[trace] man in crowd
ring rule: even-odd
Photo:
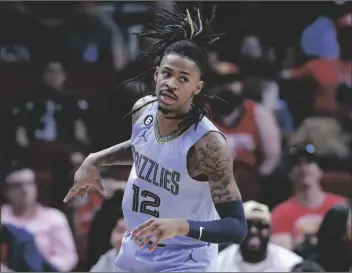
[[[314,145],[309,144],[307,145],[290,147],[289,152],[289,158],[291,169],[289,177],[292,182],[294,194],[291,198],[275,207],[272,213],[272,230],[273,232],[272,241],[279,245],[291,250],[300,243],[309,237],[312,242],[326,212],[334,205],[346,201],[343,197],[323,191],[320,182],[323,173],[316,162],[316,157]]]
[[[39,250],[43,257],[60,271],[68,271],[73,269],[77,262],[77,254],[73,238],[66,216],[58,210],[52,208],[44,207],[37,202],[37,190],[35,174],[32,170],[25,166],[18,165],[11,170],[5,179],[5,187],[4,191],[8,204],[2,205],[1,210],[1,222],[5,224],[11,224],[18,228],[23,228],[34,235],[35,242]]]
[[[247,238],[245,240],[241,245],[232,245],[220,252],[218,257],[217,270],[221,272],[289,272],[292,267],[302,261],[302,258],[290,251],[279,246],[269,242],[271,234],[271,218],[269,209],[266,205],[258,203],[254,201],[249,201],[243,204],[247,220],[248,232]]]
[[[217,127],[225,134],[235,162],[234,166],[236,170],[235,174],[244,200],[256,200],[260,199],[260,187],[259,176],[265,177],[271,174],[278,164],[281,156],[281,138],[280,131],[274,116],[269,110],[265,109],[262,105],[251,100],[245,99],[241,89],[232,84],[221,87],[216,92],[217,96],[228,102],[216,101],[212,104],[212,114]]]
[[[339,169],[350,171],[352,164],[352,88],[344,84],[339,86],[337,93],[338,110],[335,116],[315,116],[306,118],[295,133],[292,136],[290,140],[291,145],[297,145],[309,142],[315,146],[317,155],[319,156],[319,162],[324,170],[329,168],[334,170]]]

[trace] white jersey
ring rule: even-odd
[[[126,187],[122,205],[125,220],[127,229],[129,231],[151,218],[179,218],[200,221],[208,221],[220,219],[213,203],[208,182],[199,182],[190,177],[187,168],[187,154],[190,148],[203,136],[210,131],[219,131],[206,116],[199,123],[196,130],[192,127],[182,135],[170,141],[159,142],[156,140],[155,133],[156,128],[154,124],[158,108],[157,101],[148,106],[133,127],[131,139],[134,162]],[[205,243],[185,236],[177,236],[171,239],[163,240],[162,244],[194,245]]]
[[[253,264],[243,261],[239,245],[232,245],[228,247],[219,253],[217,262],[217,266],[216,270],[219,272],[290,272],[293,267],[304,260],[299,256],[293,252],[282,247],[269,242],[268,245],[267,255],[266,259],[261,262]]]

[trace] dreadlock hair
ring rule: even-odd
[[[159,61],[166,55],[172,53],[179,55],[195,62],[203,76],[208,66],[208,48],[222,36],[226,34],[221,33],[215,34],[212,27],[215,18],[216,6],[213,7],[212,16],[208,19],[203,17],[203,6],[199,4],[199,8],[193,7],[194,13],[196,13],[191,15],[190,11],[187,9],[185,14],[181,12],[175,3],[175,13],[162,8],[163,14],[156,14],[156,22],[150,25],[151,31],[144,30],[142,33],[133,33],[137,36],[160,40],[147,51],[142,53],[141,59],[152,59],[155,63],[150,70],[120,84],[122,84],[140,78],[140,89],[142,96],[145,95],[141,87],[144,81],[153,70]],[[205,104],[207,98],[218,98],[203,87],[200,93],[193,97],[191,110],[185,115],[179,115],[175,117],[168,117],[175,119],[186,118],[181,122],[180,127],[189,126],[195,123],[195,129],[203,117],[208,113],[210,113]],[[128,113],[124,118],[135,113],[147,105],[156,101],[155,99]],[[150,95],[156,96],[155,91],[150,93]]]

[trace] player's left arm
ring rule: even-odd
[[[225,139],[219,132],[209,132],[196,143],[193,150],[193,156],[196,166],[196,172],[207,176],[209,181],[210,190],[215,207],[221,219],[212,221],[196,221],[188,220],[190,230],[187,236],[204,241],[212,243],[241,243],[245,238],[247,234],[247,224],[244,212],[241,195],[234,178],[233,171],[233,160],[232,155]]]

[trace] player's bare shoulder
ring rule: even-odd
[[[157,99],[153,96],[149,95],[141,98],[136,102],[132,108],[132,111],[136,111],[136,112],[132,114],[132,125],[134,125],[139,118],[143,113],[145,110],[147,105],[151,105],[150,104],[151,101],[155,101]]]
[[[194,163],[192,172],[196,173],[199,175],[206,175],[208,178],[214,203],[232,201],[242,199],[233,175],[233,158],[229,148],[225,139],[219,132],[214,132],[212,131],[203,136],[193,147],[189,155],[190,158]]]

